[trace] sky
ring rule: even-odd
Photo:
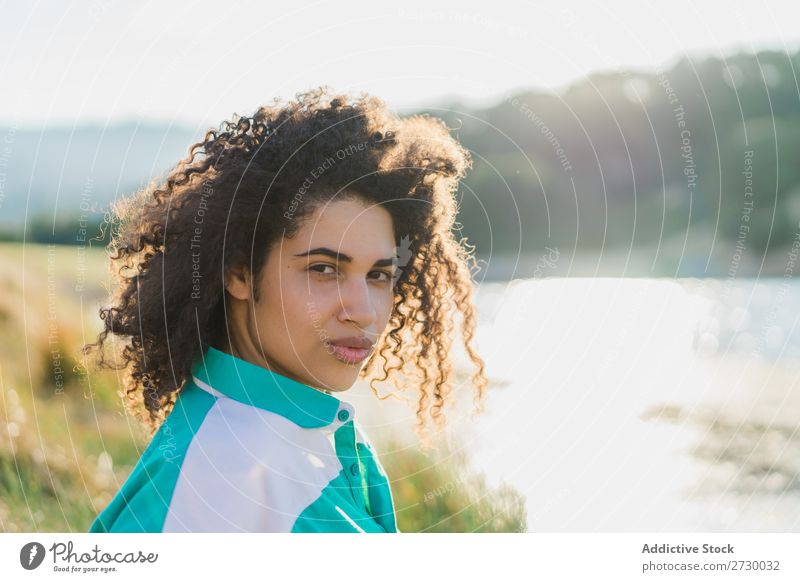
[[[800,44],[796,2],[741,1],[709,2],[633,0],[603,2],[576,0],[552,2],[380,1],[186,2],[97,0],[0,3],[0,125],[47,126],[149,119],[201,125],[216,124],[233,113],[250,114],[257,106],[324,84],[345,92],[369,91],[400,111],[439,105],[448,97],[469,105],[487,105],[522,87],[556,91],[594,71],[624,68],[641,69],[667,68],[683,54],[699,58],[705,55],[728,56],[737,51],[772,49],[795,52]]]

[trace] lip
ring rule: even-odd
[[[327,341],[326,346],[330,348],[329,353],[341,361],[348,364],[356,364],[366,359],[371,352],[374,345],[372,341],[363,336],[351,336]]]

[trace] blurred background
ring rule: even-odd
[[[477,342],[491,380],[485,414],[472,415],[465,354],[457,352],[459,399],[435,452],[421,453],[413,437],[413,401],[377,400],[364,384],[348,392],[391,477],[401,531],[800,531],[800,390],[798,383],[800,288],[794,275],[800,270],[800,52],[794,6],[788,2],[585,2],[480,4],[413,2],[398,4],[310,2],[276,6],[257,2],[156,4],[99,1],[3,3],[0,25],[0,397],[0,531],[84,531],[125,480],[149,439],[122,407],[119,377],[86,368],[78,350],[99,332],[98,308],[109,295],[104,223],[112,203],[167,172],[208,129],[233,115],[319,85],[380,96],[401,115],[426,113],[443,118],[473,157],[474,167],[459,189],[459,234],[474,246],[480,268],[475,274],[480,323]]]

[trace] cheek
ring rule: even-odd
[[[290,334],[302,343],[320,343],[323,338],[319,336],[324,333],[328,321],[335,312],[335,304],[338,300],[336,293],[330,293],[323,286],[315,285],[314,281],[309,281],[301,275],[294,279],[291,285],[286,285],[283,290],[283,311],[278,315],[286,321]]]
[[[388,323],[392,314],[394,306],[394,295],[391,291],[380,294],[376,303],[379,320],[384,328]]]
[[[304,279],[300,276],[284,276],[279,285],[272,285],[262,295],[262,299],[256,307],[256,313],[260,326],[273,332],[298,338],[303,336],[302,331],[312,326],[315,300],[309,291]],[[291,271],[286,275],[292,275]]]

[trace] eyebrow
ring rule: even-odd
[[[346,254],[335,251],[325,247],[318,247],[305,252],[293,255],[296,257],[304,257],[312,255],[321,255],[328,256],[338,261],[349,263],[353,261],[352,257]],[[398,258],[397,256],[388,258],[376,260],[373,266],[379,267],[390,266],[394,265]]]

